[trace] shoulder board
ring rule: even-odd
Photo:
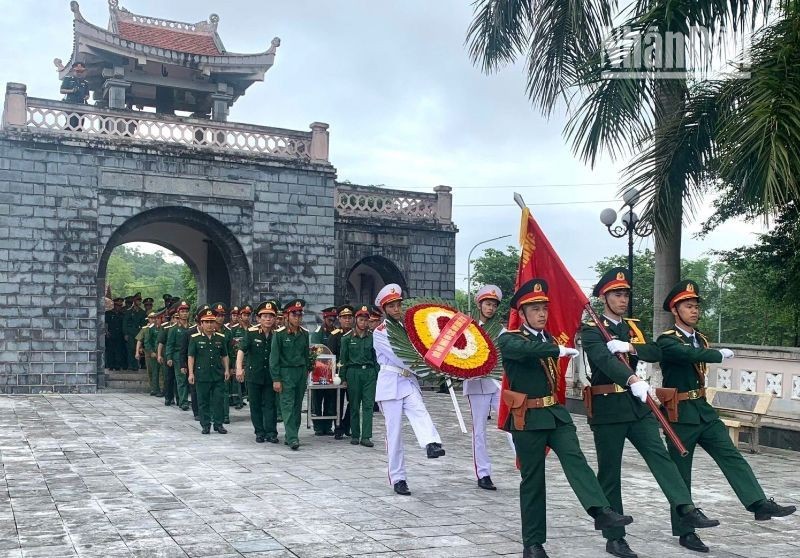
[[[169,324],[165,326],[164,325],[164,329],[168,329],[173,327],[177,324],[172,323],[170,324]]]
[[[342,330],[338,328],[336,328],[330,332],[330,335],[333,335],[338,334],[342,332]]]
[[[508,329],[502,334],[509,333],[520,333],[520,330],[518,329],[510,330],[512,329]]]
[[[215,335],[219,336],[224,338],[225,337],[224,334],[218,333],[220,332],[215,332]]]
[[[194,338],[202,335],[202,333],[201,332],[198,332],[193,334],[189,337]]]
[[[677,333],[676,330],[672,329],[668,330],[663,331],[661,335],[673,335]]]
[[[708,339],[706,335],[701,332],[697,330],[695,330],[696,334],[697,334],[704,339]]]
[[[625,317],[624,320],[628,322],[638,322],[641,320],[639,319],[633,318],[629,318]]]
[[[231,330],[231,329],[227,324],[223,324],[225,325],[223,326],[229,330]]]
[[[285,330],[286,328],[286,326],[283,326],[279,327],[279,328],[274,331],[276,332],[280,332]]]
[[[583,324],[590,327],[595,327],[596,325],[597,324],[593,321],[591,320],[583,322],[585,323]]]
[[[249,328],[248,327],[248,331],[253,331],[251,332],[259,331],[260,327],[261,326],[255,325],[257,326],[253,326]]]

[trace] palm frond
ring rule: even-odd
[[[473,4],[474,18],[468,30],[466,42],[473,63],[480,66],[485,73],[491,73],[503,66],[514,62],[528,47],[532,21],[532,7],[530,1],[520,0],[476,0]]]

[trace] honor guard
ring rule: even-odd
[[[302,403],[307,387],[307,375],[311,365],[308,330],[301,326],[305,301],[301,299],[292,299],[283,307],[286,318],[286,326],[276,330],[272,337],[269,361],[269,369],[275,391],[280,394],[281,412],[285,429],[285,443],[293,450],[299,449],[299,428],[301,416]]]
[[[662,352],[661,365],[664,387],[677,389],[678,406],[677,420],[672,423],[673,428],[689,453],[682,458],[671,442],[667,441],[669,452],[687,486],[691,489],[691,473],[694,450],[698,444],[710,455],[723,473],[744,507],[754,514],[756,520],[763,520],[790,515],[796,511],[796,506],[780,506],[772,498],[767,499],[750,466],[733,444],[723,423],[705,397],[705,381],[708,363],[718,363],[735,355],[729,348],[710,349],[708,339],[696,329],[701,313],[700,289],[695,281],[685,280],[674,286],[663,303],[663,310],[673,313],[675,328],[662,333],[656,341]],[[680,545],[697,552],[708,552],[708,548],[694,532],[692,527],[683,523],[672,509],[672,534],[679,537]]]
[[[376,387],[376,397],[385,421],[389,480],[397,494],[404,495],[410,494],[406,476],[402,435],[402,420],[404,413],[415,432],[420,447],[425,449],[428,458],[437,458],[445,454],[440,437],[425,406],[418,381],[406,364],[395,353],[389,341],[386,321],[373,331],[373,343],[376,354],[376,359],[380,367]],[[375,302],[386,313],[386,320],[398,324],[402,324],[404,311],[402,307],[402,291],[399,285],[393,283],[385,286],[378,293]]]
[[[623,514],[622,491],[622,458],[625,441],[629,440],[645,461],[669,502],[680,511],[682,523],[693,528],[718,526],[719,522],[708,518],[694,506],[690,493],[669,456],[659,434],[658,423],[645,403],[650,388],[648,384],[630,371],[635,370],[639,361],[656,362],[661,358],[661,352],[656,344],[648,340],[638,326],[638,319],[622,318],[628,307],[631,291],[629,271],[618,266],[606,272],[595,286],[592,295],[601,299],[604,305],[602,321],[614,339],[606,342],[595,322],[586,322],[581,328],[581,340],[591,368],[591,385],[585,388],[585,401],[597,452],[598,468],[597,477],[613,510]],[[625,539],[624,526],[604,530],[603,535],[607,540],[606,551],[621,558],[637,558]],[[621,363],[614,353],[623,353],[631,368]]]
[[[500,386],[495,379],[487,378],[468,379],[463,381],[463,395],[467,397],[469,403],[472,420],[472,442],[474,465],[478,486],[483,489],[496,490],[491,478],[491,463],[488,453],[486,439],[487,418],[492,410],[497,411],[499,406]],[[478,314],[478,322],[485,330],[492,321],[498,321],[496,315],[499,304],[502,299],[502,291],[495,285],[486,285],[478,290],[475,298]]]
[[[518,330],[503,332],[497,342],[510,387],[501,395],[511,412],[502,428],[512,434],[521,473],[520,501],[524,558],[548,558],[543,546],[546,539],[546,524],[545,469],[546,447],[551,448],[558,457],[567,480],[587,513],[594,518],[594,529],[621,527],[632,522],[632,518],[613,511],[594,473],[588,465],[580,448],[576,430],[569,413],[556,399],[557,386],[559,375],[558,358],[578,356],[577,350],[557,344],[554,338],[545,331],[549,309],[548,284],[542,279],[531,279],[520,287],[510,301],[511,308],[519,313],[522,326]]]
[[[354,319],[354,308],[349,305],[343,305],[337,309],[337,316],[339,323],[339,328],[333,331],[329,337],[326,344],[331,351],[336,357],[340,364],[342,338],[347,333],[352,331]],[[334,436],[336,440],[340,440],[351,434],[350,427],[350,410],[347,403],[347,390],[338,390],[340,400],[339,405],[339,424],[334,431]],[[334,395],[333,409],[335,414],[336,405],[335,396],[337,390],[322,390],[329,391]]]
[[[222,424],[223,418],[223,387],[225,382],[229,377],[229,362],[228,349],[225,336],[217,331],[217,313],[211,309],[205,309],[197,317],[203,332],[194,333],[190,336],[188,348],[188,382],[196,385],[202,434],[209,434],[212,422],[215,431],[221,434],[228,433]]]
[[[372,436],[373,413],[378,373],[378,366],[371,332],[368,327],[370,313],[367,306],[361,306],[356,310],[354,328],[342,336],[340,347],[340,374],[342,381],[346,381],[349,404],[349,424],[351,428],[351,445],[361,444],[366,447],[373,447]]]
[[[187,372],[181,369],[180,362],[180,341],[190,327],[188,321],[190,306],[186,301],[181,301],[178,305],[176,311],[176,320],[174,325],[167,332],[165,352],[165,357],[167,361],[167,366],[172,368],[175,379],[176,387],[176,405],[183,411],[188,411],[189,407],[189,386]]]
[[[322,322],[310,336],[310,343],[327,345],[331,336],[341,331],[335,327],[337,307],[327,307],[321,311]],[[329,389],[312,390],[312,413],[316,416],[334,416],[336,412],[336,390]],[[327,436],[334,435],[333,428],[333,419],[314,419],[313,424],[314,436]]]
[[[275,299],[260,303],[256,309],[257,325],[247,328],[238,344],[236,366],[236,377],[239,382],[246,382],[250,405],[249,409],[257,443],[278,443],[276,404],[276,393],[273,388],[269,367],[269,362],[272,338],[279,303]]]

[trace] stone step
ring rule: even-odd
[[[148,381],[148,376],[146,371],[136,372],[132,372],[110,371],[106,371],[106,376],[107,380],[135,381]]]
[[[108,379],[106,382],[106,388],[114,390],[142,392],[149,391],[149,382],[138,380],[122,380]]]

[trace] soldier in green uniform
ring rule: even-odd
[[[167,365],[173,369],[176,386],[176,405],[183,411],[188,411],[190,405],[189,400],[189,386],[187,374],[180,366],[181,359],[180,354],[180,341],[182,337],[190,327],[188,319],[190,306],[186,301],[181,301],[177,308],[177,319],[174,325],[169,330],[167,334],[165,352],[165,357],[167,361]]]
[[[310,336],[310,343],[327,345],[331,335],[340,331],[335,325],[337,311],[337,307],[328,307],[321,310],[322,322]],[[321,389],[312,391],[312,414],[316,416],[334,416],[336,407],[336,390]],[[328,436],[333,435],[333,419],[314,419],[313,426],[315,436]]]
[[[350,444],[355,445],[361,444],[366,447],[373,447],[372,434],[373,411],[379,367],[373,345],[372,334],[368,327],[370,314],[368,306],[362,306],[355,312],[355,327],[342,336],[340,347],[340,374],[342,381],[346,382],[349,404],[350,426],[352,430]]]
[[[232,309],[230,327],[232,339],[232,355],[236,355],[238,350],[238,345],[251,325],[252,306],[246,302],[237,307],[233,308],[237,310],[236,314]],[[233,374],[228,383],[228,390],[230,394],[230,400],[229,404],[234,406],[238,410],[242,409],[244,405],[242,383]]]
[[[260,304],[256,309],[258,324],[247,329],[238,344],[236,367],[236,377],[239,382],[246,382],[249,396],[251,422],[254,427],[257,443],[278,443],[275,393],[269,371],[269,361],[274,325],[279,303],[275,300],[268,300]]]
[[[326,344],[331,351],[337,358],[337,362],[340,362],[341,354],[340,354],[343,335],[351,331],[353,327],[354,319],[354,308],[349,305],[343,305],[337,309],[337,315],[339,322],[339,328],[333,331],[327,340]],[[340,408],[339,422],[339,426],[334,429],[334,436],[336,440],[341,440],[345,436],[350,436],[350,412],[347,402],[347,391],[343,390],[339,390],[340,397],[339,410]],[[335,398],[336,390],[329,390],[334,396],[332,408],[335,415],[336,403]]]
[[[558,357],[577,357],[577,350],[557,344],[554,338],[544,331],[549,311],[548,284],[542,279],[531,279],[520,287],[510,301],[511,308],[519,313],[522,325],[519,330],[503,332],[497,340],[509,386],[501,396],[511,411],[502,428],[511,433],[516,450],[521,472],[520,497],[524,558],[548,558],[542,545],[546,541],[545,448],[550,447],[560,460],[564,474],[583,507],[594,520],[594,526],[597,530],[623,526],[633,522],[632,518],[613,511],[594,473],[589,466],[580,448],[576,430],[569,413],[555,398],[559,372]]]
[[[190,336],[195,333],[202,333],[202,329],[199,323],[195,323],[195,325],[191,326],[181,337],[179,341],[180,349],[180,360],[179,360],[181,371],[186,373],[188,382],[188,347]],[[189,390],[191,401],[191,406],[195,421],[200,421],[196,385],[189,383]],[[211,307],[208,305],[202,305],[197,311],[195,315],[198,316]]]
[[[225,323],[227,312],[224,304],[220,302],[212,304],[212,309],[216,314],[217,332],[221,334],[225,337],[225,342],[228,355],[231,360],[235,358],[233,346],[233,334],[231,330]],[[230,395],[228,378],[223,385],[223,415],[224,413],[223,424],[230,424]]]
[[[280,394],[280,402],[285,430],[285,442],[293,451],[300,447],[299,436],[299,428],[301,416],[302,402],[307,388],[307,375],[311,365],[309,346],[309,332],[301,326],[305,301],[301,299],[292,299],[284,307],[287,325],[275,331],[272,338],[269,360],[269,369],[275,391]]]
[[[139,367],[138,359],[135,354],[135,336],[146,322],[147,313],[141,304],[142,300],[141,293],[136,293],[132,298],[132,306],[125,314],[123,320],[123,327],[126,345],[126,364],[129,370],[138,371]]]
[[[202,332],[195,333],[190,336],[188,348],[188,382],[196,385],[202,434],[209,434],[212,421],[215,431],[221,434],[228,433],[222,424],[223,418],[223,387],[229,376],[229,351],[225,336],[217,331],[217,313],[210,309],[205,309],[198,316],[198,321],[201,325]]]
[[[161,366],[164,379],[164,387],[163,392],[165,399],[165,406],[171,406],[175,402],[176,390],[176,381],[174,367],[169,365],[166,350],[166,346],[169,330],[175,325],[177,305],[168,307],[165,313],[167,319],[162,325],[158,334],[157,341],[157,358],[158,362]]]
[[[143,337],[143,347],[145,355],[145,361],[148,374],[151,396],[161,397],[163,395],[160,390],[159,380],[161,368],[158,363],[157,356],[157,343],[161,313],[157,312],[152,312],[148,317],[149,324],[145,327],[147,328]]]
[[[621,472],[623,448],[626,440],[630,441],[643,458],[671,505],[680,511],[681,523],[693,528],[718,526],[718,521],[709,519],[693,504],[691,496],[677,468],[669,456],[660,435],[658,424],[645,402],[650,388],[648,384],[630,371],[636,369],[638,361],[657,362],[661,357],[661,351],[655,343],[648,341],[634,318],[623,318],[631,295],[629,273],[625,268],[617,267],[606,272],[593,289],[593,296],[600,297],[604,305],[602,320],[614,339],[606,342],[595,322],[586,322],[581,329],[581,341],[591,369],[591,386],[586,386],[587,409],[597,451],[598,469],[597,477],[612,508],[619,513],[623,513]],[[605,530],[602,535],[607,539],[606,552],[622,558],[637,558],[625,539],[625,528],[619,527]],[[621,363],[614,353],[623,353],[631,368]]]
[[[124,315],[123,305],[124,299],[120,297],[113,298],[113,308],[105,312],[105,336],[106,346],[105,350],[106,360],[105,364],[108,369],[115,370],[119,370],[127,366],[123,325]]]
[[[664,310],[673,313],[676,328],[663,332],[656,340],[662,352],[661,366],[663,375],[663,387],[677,388],[678,416],[672,427],[690,454],[682,458],[671,442],[667,440],[669,452],[687,486],[691,489],[691,473],[694,450],[698,444],[711,456],[723,473],[744,507],[755,515],[757,521],[790,515],[796,511],[796,506],[781,506],[772,499],[767,499],[750,466],[733,444],[715,409],[710,405],[705,396],[705,382],[708,363],[717,363],[734,356],[730,348],[710,349],[708,339],[695,328],[700,318],[700,289],[695,281],[685,280],[675,285],[663,303]],[[679,537],[680,545],[697,552],[708,552],[708,548],[688,525],[681,523],[673,508],[672,513],[672,534]]]
[[[381,309],[376,306],[371,306],[370,311],[368,323],[369,330],[374,331],[380,324],[383,320],[383,313]]]

